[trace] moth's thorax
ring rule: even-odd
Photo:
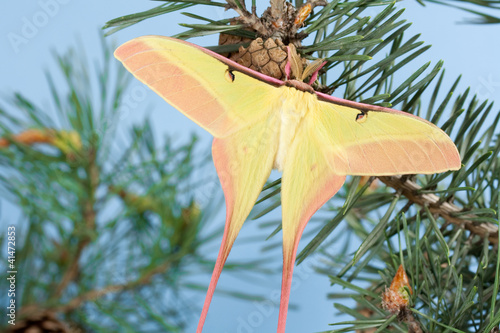
[[[285,85],[289,87],[292,87],[298,90],[311,93],[314,93],[314,90],[311,85],[308,84],[304,82],[297,80],[287,80],[286,82],[285,80]]]
[[[297,132],[302,124],[302,120],[306,114],[315,108],[318,102],[316,95],[312,93],[305,93],[292,87],[285,86],[281,88],[282,92],[283,92],[276,107],[279,108],[279,117],[280,117],[278,150],[274,162],[274,167],[282,172],[286,161],[286,157],[290,147],[293,143]]]

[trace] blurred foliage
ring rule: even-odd
[[[84,52],[72,50],[56,58],[62,76],[47,74],[54,110],[40,107],[19,93],[5,100],[0,110],[0,189],[2,198],[10,201],[22,214],[16,225],[16,264],[18,280],[16,285],[18,316],[15,330],[20,331],[35,316],[49,320],[54,314],[73,330],[88,332],[146,332],[157,331],[180,332],[198,315],[199,303],[192,303],[193,293],[207,287],[198,283],[197,278],[211,272],[217,241],[222,235],[222,227],[212,228],[207,222],[214,219],[222,204],[222,197],[213,170],[207,166],[210,154],[194,154],[198,145],[195,136],[185,143],[170,139],[158,140],[148,120],[125,131],[122,120],[141,104],[135,98],[137,91],[128,89],[129,76],[119,63],[112,58],[112,49],[102,41],[103,57],[95,66],[94,72],[84,59]],[[264,274],[259,262],[233,262],[228,265],[229,272],[245,267]],[[5,269],[1,274],[1,287],[8,291]],[[0,241],[2,248],[7,248],[7,238],[2,234]],[[4,305],[8,300],[5,292],[0,297]],[[243,293],[237,294],[225,292],[233,296],[250,297]],[[213,185],[203,193],[201,186]]]

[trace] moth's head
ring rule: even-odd
[[[292,43],[287,46],[288,51],[288,55],[287,62],[285,69],[286,77],[287,81],[295,81],[301,83],[299,86],[305,85],[310,87],[317,79],[319,70],[324,66],[327,62],[322,59],[317,59],[311,63],[310,63],[304,68],[302,64],[302,60],[300,56],[297,52],[295,47]],[[305,80],[310,76],[310,80],[306,84]],[[297,85],[294,82],[293,86]]]

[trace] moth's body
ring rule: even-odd
[[[259,196],[272,168],[282,171],[281,191],[283,246],[283,274],[278,331],[284,333],[294,264],[299,240],[306,224],[314,213],[341,188],[347,175],[381,175],[443,172],[460,169],[460,157],[455,146],[446,133],[428,121],[404,112],[340,99],[314,91],[310,85],[296,80],[280,81],[244,67],[211,51],[183,41],[159,36],[144,36],[128,42],[116,50],[115,56],[122,61],[127,69],[176,108],[213,135],[212,155],[226,199],[226,225],[221,246],[196,333],[201,333],[211,299],[224,264],[239,231]],[[312,71],[312,82],[317,72]]]
[[[277,100],[279,105],[273,108],[280,110],[277,114],[279,123],[278,130],[279,130],[278,147],[273,167],[279,171],[282,171],[285,164],[285,159],[292,143],[296,136],[297,131],[304,117],[316,109],[318,101],[316,96],[312,93],[306,93],[293,87],[283,86],[278,88],[280,96]]]

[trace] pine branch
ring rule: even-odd
[[[93,241],[89,235],[96,231],[96,212],[94,208],[96,201],[96,192],[99,185],[99,170],[96,164],[96,149],[92,147],[88,149],[86,156],[87,163],[86,170],[88,177],[88,183],[86,187],[88,191],[87,196],[83,201],[82,206],[82,222],[89,234],[81,236],[78,240],[76,252],[70,262],[72,263],[67,268],[59,284],[56,288],[52,297],[55,300],[59,299],[66,288],[77,276],[80,270],[79,264],[82,253],[86,247]]]
[[[477,24],[496,24],[500,23],[500,17],[492,15],[465,7],[461,5],[456,5],[455,3],[463,4],[467,6],[472,5],[478,7],[483,7],[490,12],[496,11],[500,11],[500,3],[496,0],[483,0],[479,1],[475,0],[456,0],[452,1],[426,0],[417,0],[423,5],[424,5],[423,1],[425,1],[455,8],[459,9],[472,14],[476,15],[478,17],[471,19],[466,19],[462,22],[466,23]]]
[[[422,187],[406,177],[398,176],[388,176],[384,177],[378,177],[382,182],[400,192],[411,202],[417,204],[422,207],[428,207],[431,213],[440,216],[447,222],[470,231],[475,234],[487,239],[493,244],[498,244],[498,226],[492,223],[486,222],[479,223],[475,220],[478,216],[471,214],[461,215],[460,218],[455,215],[464,211],[464,210],[450,202],[443,202],[441,198],[431,193],[422,194],[417,192],[422,189]]]
[[[177,259],[172,259],[170,258],[162,264],[156,266],[136,280],[122,284],[110,285],[98,290],[91,290],[79,295],[63,305],[59,305],[51,310],[64,313],[66,313],[73,311],[82,306],[83,303],[91,301],[95,301],[111,293],[117,293],[143,286],[151,283],[151,279],[156,275],[165,273],[172,266],[172,262],[174,262],[182,257],[180,254]]]
[[[114,33],[123,29],[131,26],[149,18],[155,17],[161,15],[188,8],[196,4],[196,2],[184,2],[178,3],[175,2],[163,4],[154,8],[138,13],[124,16],[108,21],[103,27],[103,29],[109,29],[104,36],[108,36]],[[215,3],[210,3],[213,5]]]
[[[238,0],[227,0],[228,8],[233,10],[237,12],[239,16],[238,21],[242,22],[245,26],[250,27],[261,35],[264,36],[269,36],[272,34],[269,30],[262,22],[260,18],[256,14],[253,10],[251,14],[245,7],[245,1],[241,2]]]

